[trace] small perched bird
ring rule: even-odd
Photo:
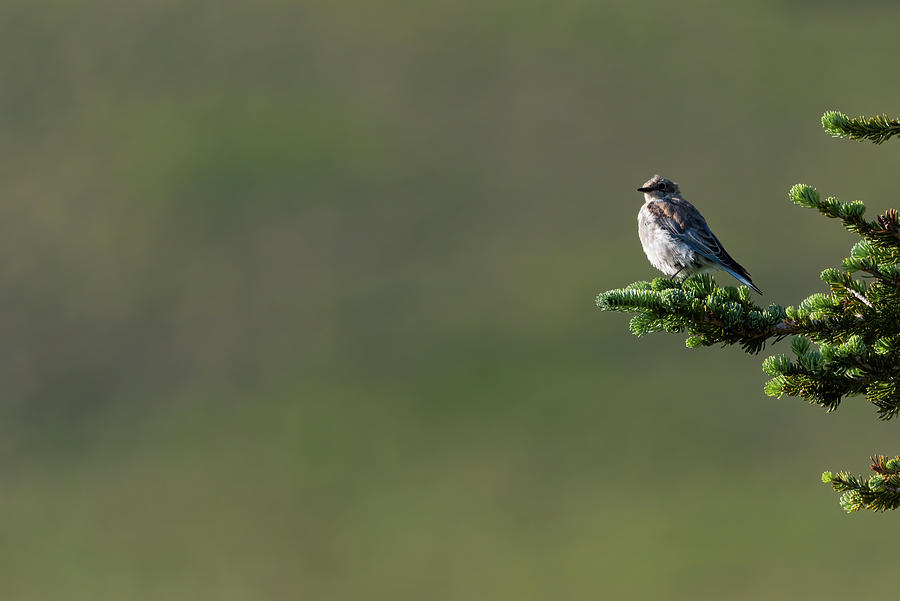
[[[644,196],[645,201],[638,215],[638,232],[644,251],[652,265],[673,279],[681,273],[685,277],[715,268],[725,270],[743,284],[762,294],[761,290],[753,283],[748,272],[732,258],[709,228],[704,218],[696,208],[683,198],[677,184],[656,174],[638,189]]]

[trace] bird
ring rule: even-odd
[[[636,190],[644,194],[644,203],[638,214],[638,231],[644,252],[652,265],[672,279],[683,273],[683,278],[712,269],[720,269],[727,272],[743,284],[762,294],[761,290],[754,284],[747,270],[733,259],[710,229],[701,213],[683,197],[676,183],[659,175],[655,175]]]

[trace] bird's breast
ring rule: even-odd
[[[643,250],[651,264],[667,275],[671,275],[679,271],[682,267],[693,263],[693,252],[681,241],[672,236],[671,231],[663,226],[658,215],[651,209],[648,202],[641,209],[638,214],[638,231]]]

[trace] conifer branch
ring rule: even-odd
[[[880,115],[872,118],[861,116],[853,119],[838,111],[827,111],[822,117],[822,124],[828,133],[835,137],[846,137],[852,140],[869,140],[877,144],[881,144],[892,136],[900,134],[900,120],[891,119],[884,115]]]
[[[728,286],[721,289],[710,274],[698,274],[681,283],[665,278],[657,278],[651,282],[642,281],[634,283],[625,288],[601,293],[596,298],[597,306],[606,311],[621,311],[638,313],[631,321],[631,331],[638,336],[657,331],[678,332],[686,331],[689,335],[686,341],[688,347],[708,346],[720,343],[724,345],[739,344],[747,353],[758,353],[770,337],[780,339],[796,331],[794,321],[787,320],[784,307],[774,304],[764,309],[752,302],[749,288]]]
[[[885,511],[900,508],[900,456],[889,458],[879,455],[872,457],[870,469],[875,473],[868,478],[861,476],[854,476],[847,472],[824,472],[821,477],[824,483],[831,484],[833,489],[837,492],[843,493],[840,498],[840,504],[849,513],[864,509],[869,509],[875,511]]]

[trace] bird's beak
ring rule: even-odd
[[[651,188],[643,187],[639,188],[638,187],[637,191],[642,192],[647,192],[651,191]]]

